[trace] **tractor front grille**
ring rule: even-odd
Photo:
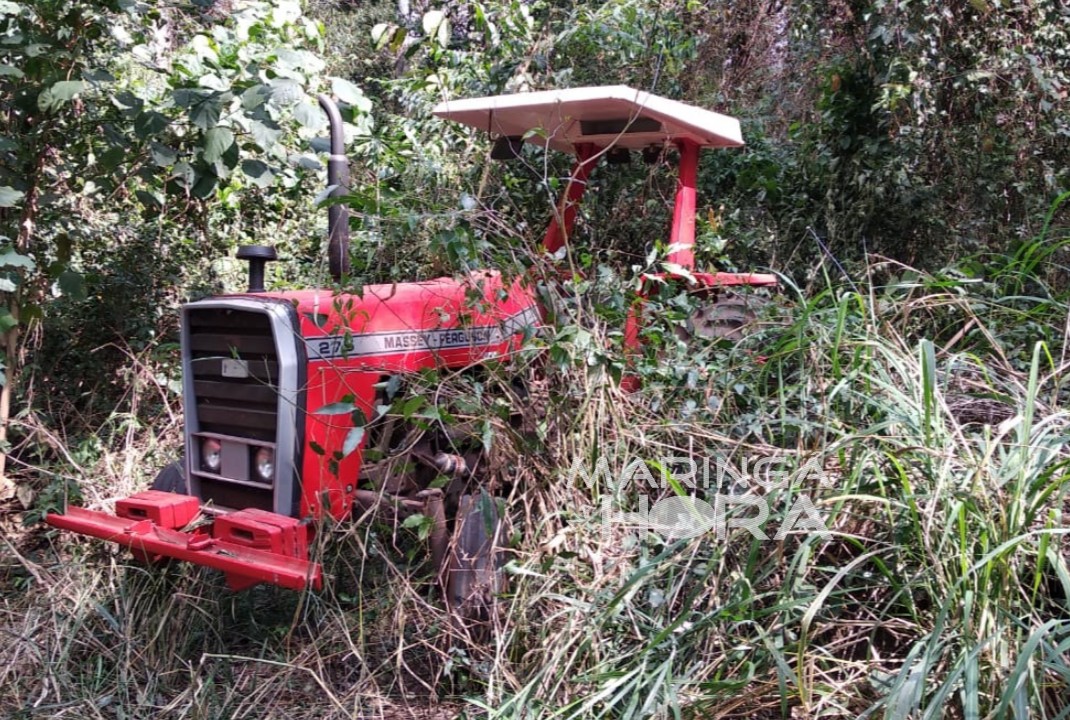
[[[274,442],[276,437],[278,406],[278,382],[279,374],[277,353],[269,317],[262,313],[217,308],[193,310],[189,314],[189,340],[196,412],[201,432],[211,432]]]
[[[273,482],[266,483],[250,475],[250,460],[237,472],[228,470],[227,456],[235,441],[244,441],[237,446],[251,456],[260,442],[274,446],[277,437],[280,375],[278,352],[270,318],[267,313],[225,307],[189,308],[187,315],[187,353],[192,393],[186,404],[187,415],[193,413],[191,428],[196,430],[191,446],[191,470],[203,505],[229,509],[253,508],[275,510]],[[206,471],[199,457],[199,444],[207,436],[218,436],[224,443],[224,467],[217,473]]]

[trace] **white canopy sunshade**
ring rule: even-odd
[[[623,86],[598,86],[454,100],[439,103],[433,110],[434,115],[495,134],[512,137],[524,136],[525,141],[573,154],[577,144],[589,143],[602,147],[637,149],[661,145],[668,141],[689,140],[703,147],[733,147],[743,145],[739,122],[734,118]]]

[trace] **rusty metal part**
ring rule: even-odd
[[[397,518],[403,518],[407,516],[424,510],[425,504],[424,500],[420,499],[423,491],[413,496],[401,496],[364,489],[357,489],[354,493],[354,501],[362,510],[373,510],[377,512],[388,512]]]
[[[440,473],[451,476],[463,474],[468,471],[468,465],[464,457],[460,455],[441,452],[434,456],[433,461],[433,465]]]
[[[406,446],[385,459],[364,465],[361,469],[361,482],[383,489],[385,495],[407,496],[417,492],[430,481],[431,477],[427,476],[420,480],[417,463],[437,473],[454,478],[464,478],[470,476],[478,464],[478,458],[470,458],[465,455],[437,451],[436,444],[430,438],[425,436],[415,440],[406,434]]]
[[[430,488],[417,493],[416,498],[424,501],[423,514],[432,520],[430,540],[433,564],[437,575],[441,578],[449,542],[443,494],[439,488]]]

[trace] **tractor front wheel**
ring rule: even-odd
[[[496,620],[495,609],[497,597],[505,588],[505,577],[501,567],[503,559],[501,548],[504,532],[504,527],[495,498],[485,493],[460,496],[452,540],[445,570],[445,594],[449,611],[467,633],[476,638],[484,639],[490,635]]]
[[[188,493],[188,486],[185,474],[185,460],[182,459],[163,468],[152,482],[151,489],[164,492],[184,494]]]

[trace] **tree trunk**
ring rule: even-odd
[[[13,389],[16,384],[21,363],[19,343],[21,338],[21,328],[19,324],[20,308],[24,283],[19,283],[9,299],[8,309],[16,324],[3,335],[5,370],[5,381],[0,391],[0,485],[7,484],[8,437]],[[38,182],[49,148],[44,148],[37,156],[29,177],[29,183],[20,217],[15,248],[16,252],[24,255],[29,254],[32,244],[38,207]]]

